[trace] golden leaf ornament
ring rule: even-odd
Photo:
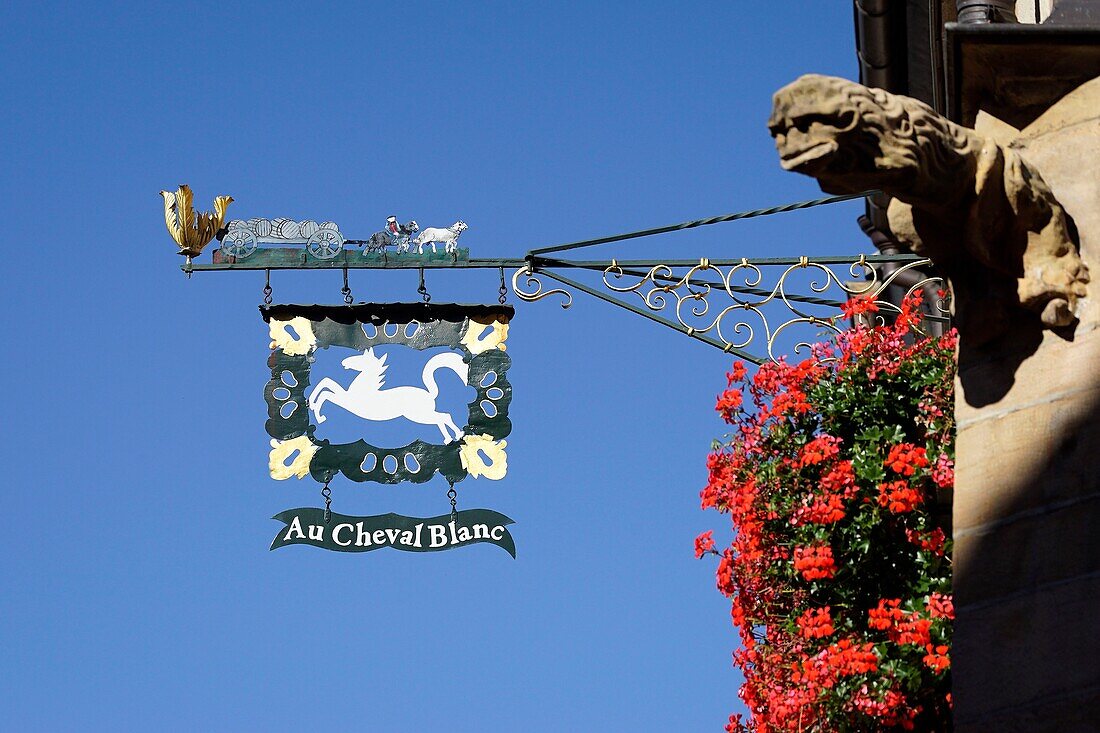
[[[168,231],[179,247],[179,254],[189,257],[198,256],[206,246],[224,226],[227,207],[235,200],[229,196],[218,196],[213,199],[214,211],[196,213],[193,208],[193,194],[189,186],[182,184],[176,192],[160,191],[164,201],[165,222]]]

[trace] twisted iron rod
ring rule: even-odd
[[[866,197],[878,193],[878,191],[867,191],[859,193],[828,197],[778,206],[730,214],[685,222],[678,224],[626,233],[530,250],[528,255],[538,255],[554,252],[558,252],[676,231],[737,220],[765,216]]]

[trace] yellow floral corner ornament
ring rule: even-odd
[[[471,477],[478,478],[483,476],[491,480],[500,480],[505,476],[507,469],[507,457],[505,451],[507,444],[505,440],[494,441],[490,436],[468,434],[464,436],[460,451],[461,464]],[[492,464],[486,464],[483,458],[482,453],[490,460]]]
[[[271,440],[272,449],[269,455],[269,469],[272,479],[283,480],[293,477],[302,478],[308,475],[310,463],[314,454],[318,451],[318,446],[312,443],[307,436],[300,436],[291,440],[283,441],[275,439]],[[286,460],[297,451],[297,453],[292,462],[287,465]]]
[[[505,351],[506,347],[505,343],[508,333],[509,323],[495,320],[489,323],[481,323],[471,319],[466,332],[460,341],[472,354],[476,355],[494,348]],[[491,328],[491,333],[484,333]]]
[[[284,354],[291,356],[300,356],[309,353],[316,345],[317,341],[312,329],[311,321],[304,317],[299,316],[286,321],[272,319],[269,324],[269,332],[271,340],[270,349],[281,348]],[[287,329],[288,327],[293,328],[298,335],[296,339]]]

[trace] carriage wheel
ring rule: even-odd
[[[245,258],[252,254],[257,248],[257,242],[254,235],[250,230],[243,228],[238,228],[228,232],[223,239],[220,249],[226,255],[241,259]]]
[[[308,240],[306,247],[309,254],[319,259],[326,260],[334,258],[341,251],[344,241],[341,234],[336,230],[322,228],[313,233]]]

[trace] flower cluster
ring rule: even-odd
[[[729,514],[735,531],[730,546],[716,548],[712,531],[697,537],[694,554],[718,556],[717,586],[731,601],[731,616],[742,641],[733,658],[746,679],[739,693],[750,714],[732,716],[726,729],[732,733],[825,730],[950,730],[950,642],[954,610],[951,594],[950,538],[943,528],[941,492],[954,486],[954,424],[953,419],[954,333],[931,340],[913,334],[920,317],[920,298],[909,298],[889,325],[868,325],[886,320],[872,301],[850,301],[844,312],[858,324],[799,364],[767,363],[752,374],[736,362],[715,407],[733,432],[708,458],[708,483],[701,493],[702,507]]]
[[[826,578],[831,578],[835,575],[836,567],[831,548],[827,545],[820,544],[807,547],[795,547],[793,555],[793,567],[806,580],[812,580]]]
[[[909,477],[913,476],[917,471],[929,465],[925,448],[906,443],[891,446],[886,461],[890,469],[899,474]]]
[[[835,632],[830,613],[830,608],[826,606],[822,608],[809,608],[802,615],[798,617],[797,622],[800,635],[806,638],[812,639],[832,636]]]
[[[839,454],[840,438],[828,435],[821,435],[807,442],[800,451],[799,462],[800,467],[819,464]]]
[[[928,532],[922,533],[916,530],[906,529],[906,537],[911,543],[940,557],[946,556],[946,535],[942,528],[937,527]]]
[[[882,506],[888,508],[890,512],[898,514],[912,511],[918,507],[923,499],[920,490],[911,486],[909,482],[901,480],[881,484],[879,488],[878,503]]]
[[[713,553],[714,543],[712,530],[700,534],[695,541],[695,555],[697,559],[702,557],[704,554]]]

